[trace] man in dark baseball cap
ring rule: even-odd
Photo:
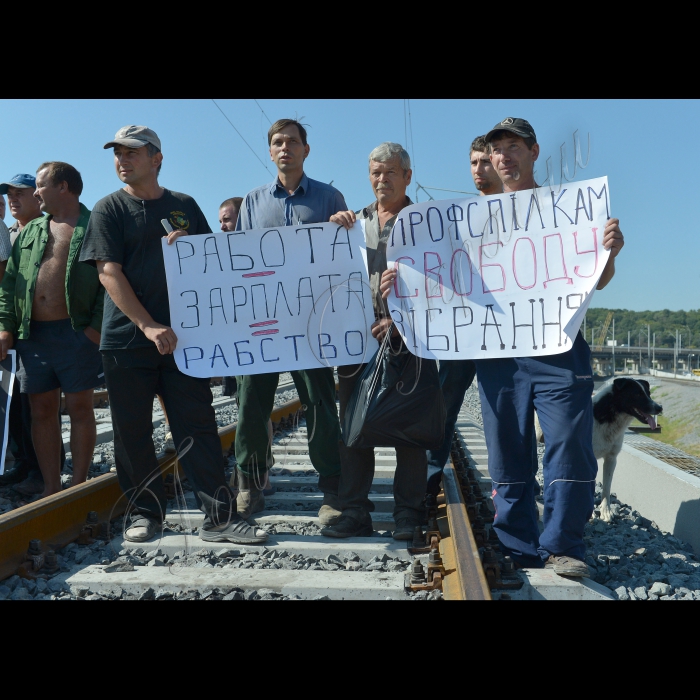
[[[507,131],[512,133],[525,139],[533,139],[535,144],[537,141],[536,136],[533,128],[527,120],[520,118],[507,117],[496,125],[485,135],[485,140],[488,145],[498,131]]]
[[[34,190],[36,186],[34,176],[29,174],[16,174],[13,178],[6,182],[0,183],[0,194],[8,194],[8,187],[23,188],[30,188]]]
[[[564,576],[584,577],[591,575],[586,564],[585,527],[593,511],[597,465],[592,444],[593,415],[591,397],[593,386],[589,347],[579,331],[571,349],[560,354],[529,357],[476,359],[485,438],[489,456],[489,470],[493,485],[492,497],[497,514],[493,526],[503,550],[520,566],[536,568],[544,567]],[[534,165],[540,152],[534,130],[525,119],[507,117],[486,134],[491,163],[502,182],[504,193],[535,190],[540,186],[535,182]],[[544,530],[540,533],[535,499],[537,464],[532,418],[535,407],[544,433],[545,451],[543,460],[544,488]],[[596,288],[604,288],[615,273],[615,259],[625,242],[617,218],[607,220],[602,243],[611,253]]]

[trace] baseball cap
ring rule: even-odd
[[[485,140],[488,144],[495,132],[503,130],[511,132],[523,138],[533,138],[537,141],[534,130],[527,120],[520,118],[507,117],[499,123],[494,126],[485,136]]]
[[[135,125],[128,125],[119,129],[115,135],[114,139],[104,145],[104,150],[118,145],[122,145],[132,148],[140,148],[150,143],[160,150],[162,150],[160,140],[156,133],[151,129],[145,126]]]
[[[10,180],[6,182],[0,183],[0,194],[7,194],[9,187],[22,188],[27,188],[36,189],[36,181],[34,176],[29,174],[17,174]]]

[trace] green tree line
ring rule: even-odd
[[[682,335],[681,344],[683,348],[700,347],[700,310],[680,311],[671,311],[667,309],[659,311],[643,311],[639,312],[621,309],[590,308],[586,314],[586,340],[591,343],[591,331],[595,329],[595,345],[600,343],[599,335],[608,313],[612,310],[615,323],[615,337],[618,345],[627,344],[629,331],[631,346],[647,345],[647,325],[650,326],[650,334],[656,333],[656,347],[674,347],[676,329]],[[605,339],[612,340],[612,321]]]

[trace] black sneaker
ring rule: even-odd
[[[400,541],[412,540],[413,538],[416,527],[422,524],[416,520],[407,518],[403,518],[398,520],[397,520],[395,529],[392,534],[393,539]]]
[[[212,525],[205,529],[200,527],[199,534],[201,539],[208,542],[230,542],[238,544],[257,544],[265,542],[268,537],[267,533],[263,530],[250,525],[239,517],[229,522],[229,523],[217,526]]]
[[[338,538],[361,537],[370,537],[373,533],[373,528],[371,522],[363,522],[349,515],[341,515],[337,522],[333,525],[323,528],[320,534],[327,537]]]
[[[29,467],[25,464],[20,464],[7,471],[2,475],[0,475],[0,486],[7,486],[20,483],[28,477],[29,473]]]

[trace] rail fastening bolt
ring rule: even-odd
[[[411,584],[426,584],[426,577],[424,567],[418,559],[414,559],[411,571],[411,576],[410,578]]]
[[[433,547],[430,552],[428,561],[430,565],[440,566],[442,563],[442,559],[437,548]]]

